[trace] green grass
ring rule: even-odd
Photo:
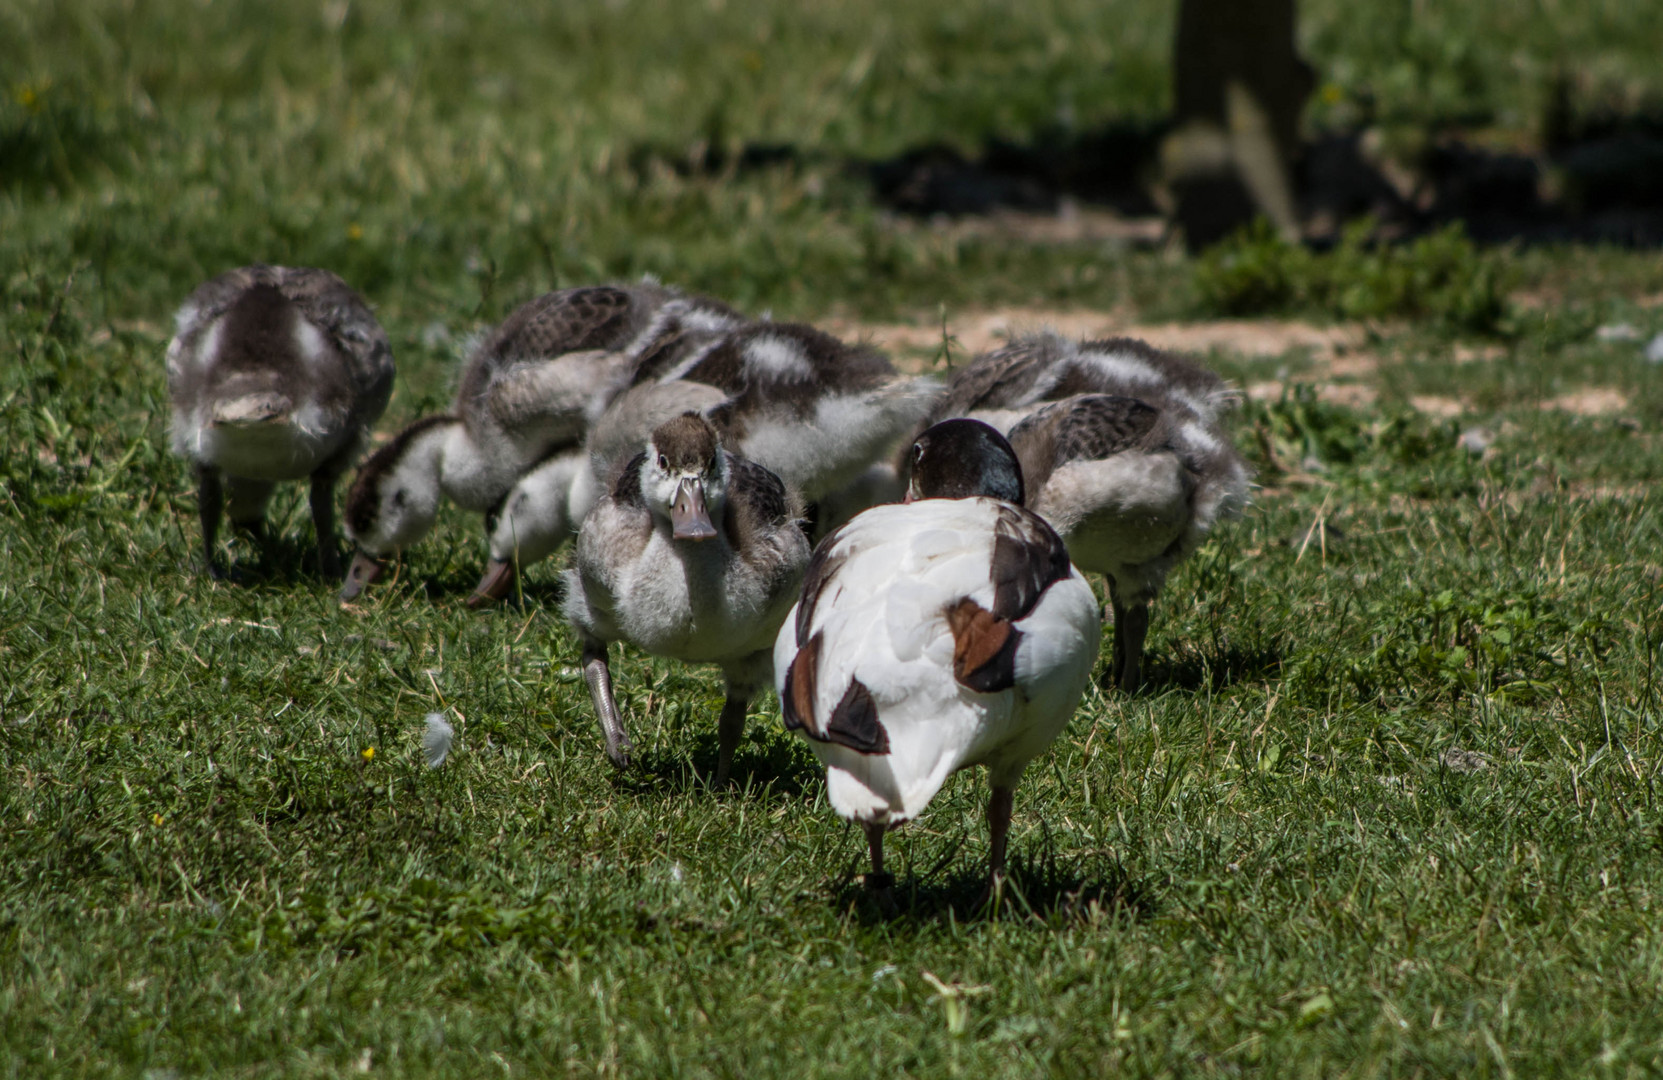
[[[626,653],[614,669],[644,767],[623,777],[606,765],[547,565],[530,572],[525,606],[476,616],[460,604],[481,563],[477,520],[449,513],[399,581],[346,611],[312,574],[303,493],[287,488],[273,506],[279,540],[263,553],[233,540],[245,585],[212,584],[195,572],[194,496],[184,466],[167,454],[161,354],[171,310],[203,275],[257,257],[335,267],[377,302],[401,364],[389,426],[446,401],[456,338],[548,286],[646,272],[787,315],[925,315],[995,303],[1115,306],[1153,319],[1219,304],[1206,267],[1149,254],[892,228],[840,162],[939,138],[960,144],[1162,113],[1169,4],[1059,2],[1035,7],[846,3],[809,15],[751,1],[550,6],[101,4],[81,1],[0,10],[0,346],[0,1076],[552,1075],[1654,1075],[1663,1068],[1663,824],[1658,650],[1663,638],[1663,389],[1635,345],[1594,339],[1605,321],[1663,332],[1656,256],[1589,249],[1437,250],[1425,259],[1355,250],[1310,267],[1276,304],[1320,318],[1371,318],[1379,405],[1347,410],[1306,389],[1244,406],[1236,432],[1266,487],[1169,585],[1150,636],[1151,689],[1132,700],[1095,693],[1018,793],[1012,894],[998,914],[978,913],[986,781],[967,774],[890,841],[904,914],[885,922],[861,900],[862,839],[827,808],[814,762],[759,701],[737,764],[743,790],[712,795],[716,676]],[[1433,5],[1404,25],[1399,4],[1306,4],[1308,45],[1333,80],[1428,128],[1476,108],[1499,137],[1531,126],[1544,70],[1573,65],[1588,107],[1657,94],[1658,26],[1613,3],[1564,19],[1503,4]],[[735,175],[683,176],[652,161],[700,142],[795,141],[800,163]],[[1321,368],[1308,356],[1217,357],[1241,384]],[[421,762],[422,716],[445,708],[461,741],[441,770]],[[1475,327],[1445,287],[1471,273],[1504,299]],[[1616,414],[1585,418],[1542,406],[1589,387],[1623,395]],[[1498,356],[1452,364],[1457,336],[1476,329]],[[1420,394],[1465,401],[1459,422],[1412,411]],[[1494,433],[1483,460],[1454,447],[1471,423]]]

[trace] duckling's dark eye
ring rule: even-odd
[[[668,470],[668,461],[666,455],[660,454],[657,460],[659,468],[666,471]]]

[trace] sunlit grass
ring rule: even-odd
[[[1164,255],[894,227],[845,163],[939,138],[969,147],[1053,125],[1161,115],[1169,5],[785,5],[380,5],[18,4],[0,14],[7,96],[0,103],[0,449],[0,1076],[477,1075],[1649,1075],[1663,1066],[1658,651],[1663,635],[1663,393],[1636,345],[1595,340],[1603,322],[1663,332],[1656,258],[1603,250],[1479,251],[1513,288],[1482,338],[1394,309],[1364,336],[1378,404],[1346,409],[1310,389],[1244,404],[1236,434],[1264,484],[1251,508],[1174,576],[1155,615],[1148,691],[1131,700],[1092,692],[1066,734],[1023,780],[1013,834],[1014,890],[999,913],[979,913],[985,780],[963,775],[889,843],[904,913],[886,923],[860,897],[864,842],[827,808],[813,760],[758,701],[736,767],[742,789],[714,794],[716,675],[625,652],[613,670],[644,767],[622,777],[606,765],[549,564],[530,571],[524,606],[475,615],[461,605],[483,558],[477,519],[450,512],[393,584],[346,610],[314,575],[303,493],[280,492],[268,549],[235,542],[243,584],[210,583],[195,571],[193,485],[166,449],[162,354],[172,309],[202,276],[256,258],[331,266],[377,303],[401,365],[389,425],[445,403],[462,336],[551,285],[647,273],[781,315],[932,316],[988,304],[1089,306],[1157,319],[1196,310],[1195,266]],[[1479,100],[1509,102],[1534,70],[1497,41],[1536,50],[1543,26],[1491,5],[1430,11],[1431,27],[1484,29],[1465,52],[1417,33],[1416,65],[1480,83]],[[1309,4],[1311,45],[1356,84],[1393,69],[1368,35],[1386,15]],[[1564,39],[1631,81],[1650,77],[1656,34],[1601,6]],[[798,160],[749,173],[678,174],[657,151],[752,141],[797,143]],[[1312,356],[1212,358],[1237,382],[1321,378]],[[1392,108],[1436,120],[1448,85],[1403,78]],[[427,768],[420,740],[428,712],[444,711],[458,740],[442,769]],[[1464,410],[1448,420],[1413,407],[1430,395]],[[1455,445],[1469,426],[1487,433],[1482,457]],[[1295,306],[1307,318],[1381,314]]]

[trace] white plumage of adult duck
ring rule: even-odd
[[[1115,624],[1110,680],[1128,693],[1139,687],[1150,606],[1173,568],[1195,551],[1221,517],[1237,512],[1246,500],[1251,474],[1229,441],[1223,419],[1236,400],[1222,379],[1191,361],[1130,338],[1073,342],[1048,333],[1021,338],[957,371],[931,417],[968,416],[985,420],[1005,434],[1019,459],[1028,488],[1028,505],[1059,531],[1076,566],[1105,575]]]
[[[333,494],[335,481],[358,455],[366,431],[386,407],[394,378],[394,361],[386,335],[364,300],[340,278],[326,270],[256,264],[227,272],[197,287],[175,316],[176,331],[166,353],[173,450],[190,461],[197,474],[204,557],[210,574],[220,574],[215,548],[218,526],[227,503],[233,525],[262,530],[266,505],[278,481],[308,478],[321,572],[328,576],[339,575],[339,557],[335,548]]]
[[[708,418],[729,450],[768,469],[815,509],[840,514],[847,503],[859,508],[888,494],[883,483],[891,450],[928,410],[940,386],[932,379],[898,375],[881,352],[847,343],[807,325],[763,320],[729,325],[690,325],[668,308],[631,348],[629,384],[593,423],[588,440],[588,463],[576,457],[558,457],[522,477],[505,499],[492,536],[492,561],[474,594],[481,601],[506,595],[514,579],[513,565],[524,566],[552,552],[581,522],[624,456],[633,453],[658,423],[691,409]]]
[[[989,767],[990,889],[1003,871],[1014,790],[1027,765],[1056,739],[1075,710],[1096,659],[1101,626],[1097,601],[1053,528],[1023,505],[1024,486],[1016,455],[996,430],[978,421],[952,418],[923,432],[910,449],[911,476],[905,504],[878,506],[858,515],[819,544],[807,569],[801,598],[778,635],[774,650],[775,679],[786,727],[804,737],[827,768],[828,799],[837,812],[860,823],[867,834],[872,871],[867,883],[888,901],[882,842],[886,830],[919,815],[953,772],[977,764]]]
[[[628,347],[665,309],[678,309],[689,323],[737,321],[738,317],[714,300],[686,296],[650,280],[627,286],[586,286],[548,293],[520,306],[474,348],[465,362],[452,413],[415,420],[365,462],[349,491],[345,525],[359,548],[341,592],[349,600],[385,571],[384,558],[403,553],[429,533],[443,499],[482,513],[495,509],[526,470],[557,454],[579,450],[589,423],[628,377]]]
[[[611,489],[585,517],[578,535],[573,568],[566,571],[565,613],[582,640],[582,665],[611,760],[621,768],[629,766],[630,743],[612,692],[607,646],[614,641],[628,642],[651,654],[721,667],[727,694],[718,725],[719,757],[715,781],[726,784],[751,697],[769,684],[773,637],[795,598],[810,551],[786,487],[772,472],[723,449],[716,429],[698,413],[686,413],[656,426],[643,449],[622,467]]]

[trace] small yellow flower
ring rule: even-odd
[[[1324,103],[1330,105],[1339,104],[1344,98],[1344,91],[1338,84],[1329,83],[1324,85],[1320,93],[1321,98]]]
[[[152,820],[154,826],[161,827],[164,823],[164,817],[158,813],[152,813]]]
[[[361,757],[364,763],[367,764],[373,761],[376,752],[373,747],[366,747],[361,752]]]
[[[363,239],[364,231],[361,225],[355,222],[349,225],[347,231],[347,235],[350,240],[357,241]]]

